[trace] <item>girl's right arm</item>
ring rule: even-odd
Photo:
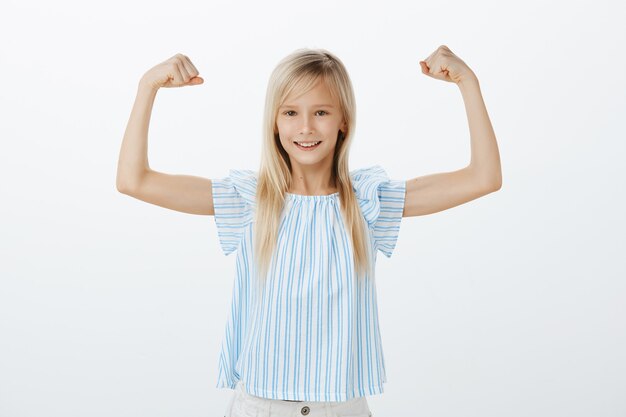
[[[210,179],[188,175],[172,175],[150,169],[147,154],[148,131],[150,118],[154,102],[158,89],[162,87],[176,87],[201,84],[203,81],[195,67],[185,55],[177,55],[152,68],[140,80],[134,105],[126,129],[119,156],[117,171],[116,186],[118,191],[143,201],[174,210],[192,214],[214,215],[212,191],[212,183]]]

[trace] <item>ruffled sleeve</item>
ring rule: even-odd
[[[381,165],[374,166],[357,169],[350,173],[354,190],[363,215],[371,231],[374,248],[390,258],[397,243],[404,205],[406,184],[404,180],[390,180]]]
[[[214,211],[214,217],[220,245],[225,256],[237,250],[247,228],[253,223],[256,194],[257,174],[251,170],[245,170],[231,169],[228,176],[212,180],[212,188]]]

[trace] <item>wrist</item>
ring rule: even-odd
[[[138,89],[143,92],[154,93],[158,91],[159,87],[154,85],[150,82],[146,80],[142,77],[139,82],[138,85]]]
[[[468,74],[460,80],[457,84],[460,88],[464,88],[469,86],[472,87],[478,86],[479,84],[478,78],[476,76],[473,72],[471,72]]]

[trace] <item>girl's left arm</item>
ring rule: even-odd
[[[459,170],[432,174],[406,180],[406,193],[403,217],[407,217],[435,213],[467,202],[500,189],[502,182],[502,178],[499,153],[496,138],[482,96],[478,79],[472,70],[443,44],[425,60],[420,62],[423,74],[445,81],[456,83],[460,89],[464,102],[469,125],[471,144],[471,159],[469,165]]]

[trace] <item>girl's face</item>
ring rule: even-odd
[[[321,79],[314,87],[306,93],[298,96],[291,95],[286,98],[283,105],[279,107],[276,122],[281,144],[288,154],[292,165],[296,162],[302,165],[331,165],[337,140],[339,129],[345,133],[346,125],[343,119],[338,101],[333,100],[327,87]],[[304,143],[304,145],[321,142],[311,148],[300,147],[296,142]]]

